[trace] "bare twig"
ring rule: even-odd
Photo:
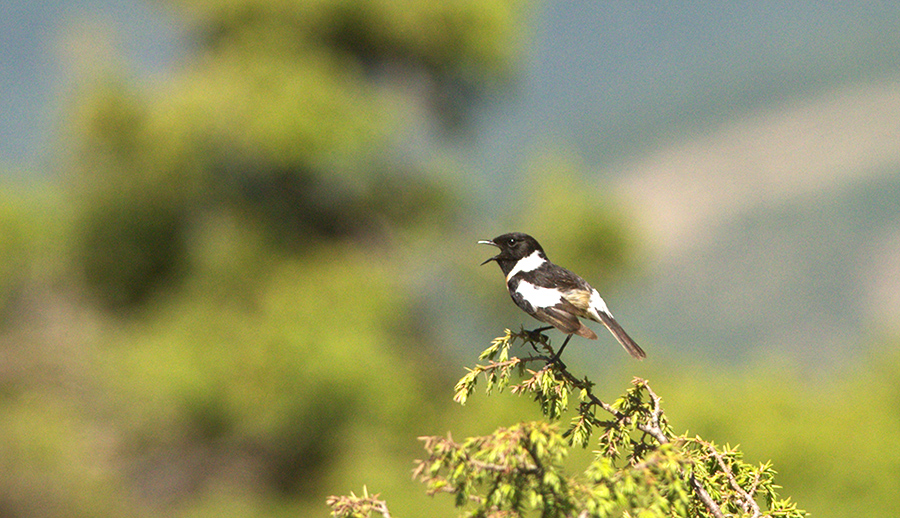
[[[725,518],[719,506],[711,497],[704,487],[696,478],[693,474],[689,474],[688,480],[695,493],[710,513],[716,518]]]
[[[669,438],[665,433],[661,426],[661,418],[662,414],[661,405],[661,399],[650,387],[646,380],[635,378],[634,383],[639,385],[646,390],[651,400],[654,409],[651,411],[649,423],[639,423],[638,429],[652,436],[661,444],[666,444],[670,442]]]
[[[752,518],[756,518],[761,515],[761,511],[755,499],[742,488],[735,478],[731,470],[725,463],[723,458],[713,445],[709,444],[707,449],[716,460],[720,468],[727,478],[732,488],[740,495],[742,501],[742,507],[745,513],[752,513]]]

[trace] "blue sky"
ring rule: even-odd
[[[159,3],[143,2],[120,2],[112,0],[89,0],[70,2],[55,0],[8,0],[0,4],[0,87],[4,93],[0,98],[0,173],[27,174],[43,174],[54,158],[46,151],[55,145],[54,134],[59,128],[59,117],[74,79],[72,68],[78,59],[73,53],[78,42],[89,38],[108,39],[136,73],[151,75],[163,72],[174,62],[177,51],[176,31],[167,12],[159,8]]]

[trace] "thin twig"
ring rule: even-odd
[[[734,477],[732,472],[725,463],[724,460],[717,450],[710,444],[707,448],[715,458],[720,468],[726,476],[733,489],[739,494],[744,502],[742,506],[745,512],[750,512],[752,509],[752,517],[756,518],[761,515],[761,511],[754,498],[743,489]]]
[[[690,484],[697,496],[715,518],[725,518],[719,506],[711,497],[704,487],[696,478],[693,474],[690,474],[688,479]]]

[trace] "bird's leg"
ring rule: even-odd
[[[557,362],[562,363],[560,360],[560,356],[568,343],[572,336],[570,333],[566,338],[559,350],[551,357],[549,363]]]

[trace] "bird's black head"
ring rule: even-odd
[[[508,274],[519,260],[532,254],[533,252],[538,251],[544,256],[543,250],[539,243],[531,236],[523,233],[515,232],[501,235],[491,240],[484,240],[477,242],[480,244],[486,244],[498,247],[501,250],[499,254],[484,261],[482,265],[495,260],[500,266],[504,274]]]

